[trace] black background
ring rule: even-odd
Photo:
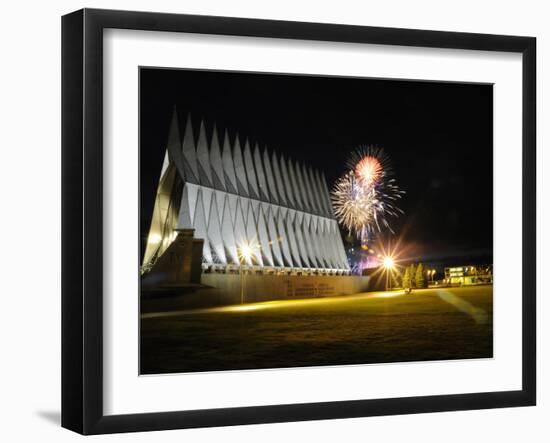
[[[228,128],[231,138],[238,134],[307,164],[324,171],[330,188],[335,180],[345,171],[345,164],[351,152],[361,145],[378,145],[389,154],[398,184],[406,193],[401,205],[406,214],[391,224],[413,255],[435,260],[444,256],[492,256],[493,118],[493,85],[310,76],[140,68],[140,172],[141,234],[143,242],[149,228],[156,187],[165,151],[170,120],[175,104],[181,117],[191,113],[196,138],[200,119],[205,119],[208,134],[214,122],[220,131]]]

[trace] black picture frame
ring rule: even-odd
[[[84,9],[64,16],[62,20],[62,426],[83,434],[95,434],[342,418],[536,405],[536,95],[536,38],[525,37],[371,27],[173,14]],[[477,393],[262,406],[121,415],[103,415],[102,277],[103,211],[102,83],[103,69],[103,30],[108,28],[325,41],[508,52],[522,54],[523,77],[522,82],[523,229],[522,238],[522,390]]]

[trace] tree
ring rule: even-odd
[[[415,279],[416,287],[418,288],[422,288],[426,285],[425,284],[424,272],[422,263],[421,263],[417,266],[416,270]]]
[[[392,283],[392,287],[402,287],[402,279],[398,272],[393,273],[392,271],[391,275]]]
[[[416,268],[414,264],[411,264],[408,269],[409,270],[410,280],[410,288],[412,288],[416,287],[415,282]]]
[[[411,279],[410,272],[409,268],[406,268],[402,279],[402,285],[403,289],[410,289],[411,287]]]

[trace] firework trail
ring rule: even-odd
[[[335,214],[339,222],[348,230],[350,234],[354,233],[365,245],[373,235],[386,229],[392,231],[389,219],[399,217],[403,212],[397,205],[405,191],[400,190],[394,178],[389,158],[381,148],[373,147],[364,147],[356,151],[351,157],[348,163],[349,170],[336,182],[331,195]]]

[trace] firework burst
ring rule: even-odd
[[[376,233],[386,229],[392,231],[389,218],[396,218],[403,213],[397,205],[405,191],[400,190],[394,178],[392,178],[393,173],[388,157],[381,148],[373,147],[364,147],[355,152],[348,163],[349,170],[336,183],[332,192],[332,201],[336,217],[339,221],[350,233],[355,233],[365,244]]]
[[[363,230],[372,225],[375,213],[374,206],[376,204],[372,194],[372,188],[363,187],[352,170],[338,180],[333,190],[332,197],[335,214],[341,224],[344,225],[349,232],[357,231],[359,236],[363,234]]]

